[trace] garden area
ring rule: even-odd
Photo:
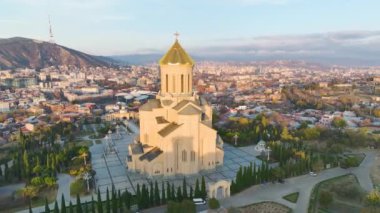
[[[292,193],[285,196],[282,198],[290,202],[295,203],[297,202],[299,196],[299,192],[294,192],[296,193]]]
[[[273,202],[259,202],[261,203],[257,203],[243,207],[237,208],[232,208],[228,210],[228,212],[237,213],[264,213],[262,212],[269,213],[289,213],[293,211],[289,208],[281,204]]]
[[[372,206],[372,198],[370,197],[371,193],[367,195],[367,194],[360,186],[357,179],[354,175],[345,175],[338,177],[334,178],[321,182],[314,187],[311,197],[309,207],[309,213],[320,212],[338,213],[343,212],[347,213],[366,212],[372,212],[367,210],[372,208],[376,208],[376,205],[379,207],[380,201],[380,197],[378,197],[378,203],[376,204],[376,197],[375,200],[375,204]],[[380,208],[376,209],[378,210],[373,212],[379,212]]]

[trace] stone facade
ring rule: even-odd
[[[203,98],[193,93],[192,84],[192,73],[194,65],[193,61],[176,40],[172,47],[160,61],[161,91],[157,94],[156,99],[150,100],[139,109],[140,127],[140,135],[136,138],[135,143],[129,146],[129,155],[127,159],[128,168],[134,170],[151,175],[160,175],[193,174],[205,169],[212,169],[219,165],[223,164],[224,153],[222,140],[218,136],[216,130],[212,129],[212,108]]]

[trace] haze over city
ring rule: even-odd
[[[202,59],[233,60],[249,61],[254,60],[300,59],[332,64],[373,65],[379,63],[380,31],[378,23],[380,16],[376,8],[380,8],[380,2],[370,0],[356,1],[337,0],[333,1],[279,0],[236,0],[177,1],[171,0],[165,1],[79,0],[58,1],[54,0],[2,0],[0,18],[1,27],[0,38],[21,36],[43,40],[48,40],[48,15],[50,15],[56,43],[96,55],[162,54],[172,40],[171,33],[180,32],[182,42],[192,54]]]

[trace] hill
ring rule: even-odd
[[[69,66],[75,66],[81,68],[86,67],[107,66],[111,66],[114,61],[106,57],[96,56],[91,55],[72,49],[54,43],[19,37],[13,37],[15,38],[0,39],[0,69],[29,68],[39,69],[44,67],[64,65]]]

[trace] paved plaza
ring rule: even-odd
[[[126,127],[120,127],[119,134],[114,133],[106,139],[102,139],[102,144],[94,144],[90,149],[92,156],[92,162],[93,168],[96,172],[96,183],[103,197],[108,187],[110,190],[113,184],[117,190],[125,191],[126,190],[134,194],[136,191],[137,184],[144,184],[148,185],[152,182],[158,181],[160,189],[162,182],[169,182],[170,184],[174,183],[175,186],[182,186],[184,175],[166,176],[161,175],[159,176],[150,177],[146,175],[131,171],[127,169],[125,161],[128,153],[128,144],[133,143],[133,139],[139,133],[130,132]],[[197,177],[200,181],[203,175],[205,178],[206,182],[216,182],[221,179],[228,180],[235,178],[236,173],[240,166],[248,166],[252,161],[260,165],[260,161],[254,156],[259,155],[250,149],[244,149],[236,148],[228,144],[224,144],[224,165],[220,166],[213,170],[206,170],[194,175],[186,176],[186,180],[188,187],[193,186],[194,189]],[[108,145],[110,143],[114,144],[116,152],[107,151]],[[139,129],[133,124],[129,124],[129,129],[136,131]]]

